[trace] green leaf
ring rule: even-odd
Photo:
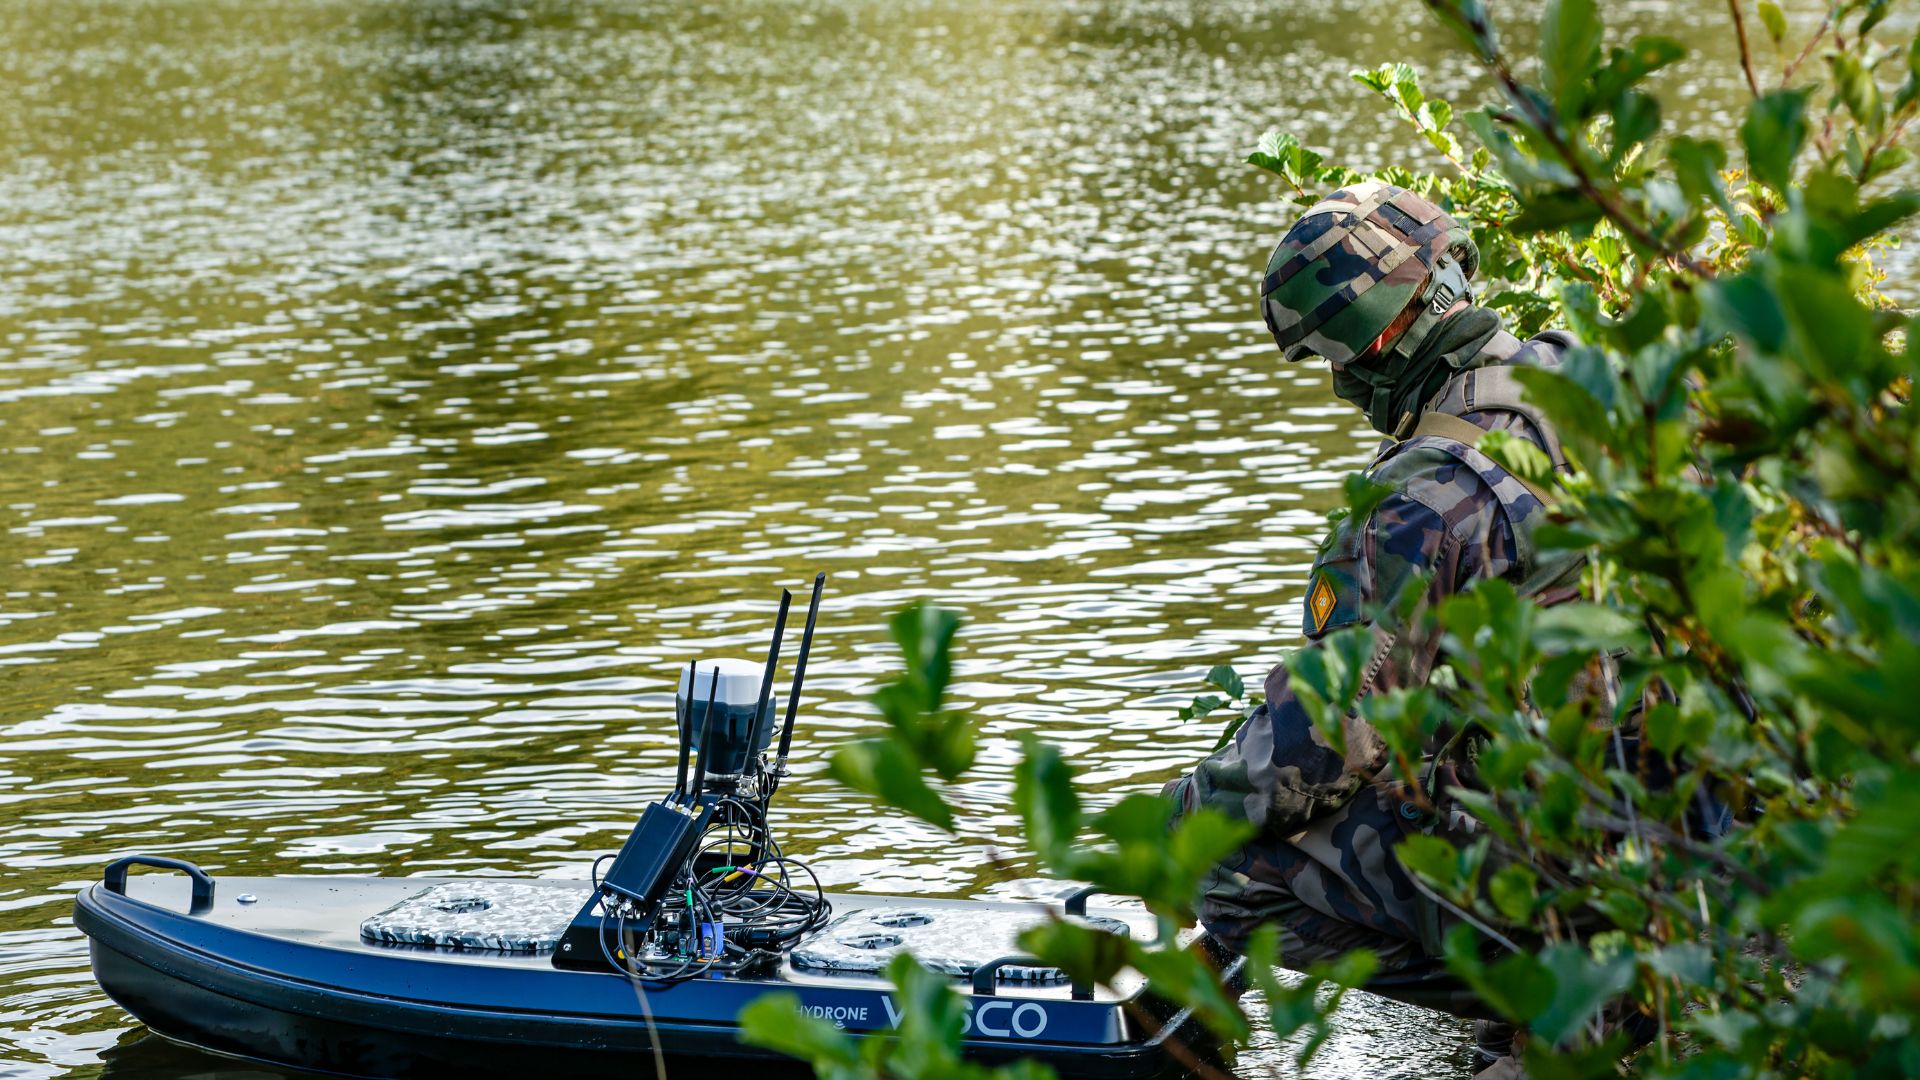
[[[874,797],[886,804],[949,831],[954,827],[953,813],[938,793],[929,786],[923,777],[918,762],[894,739],[871,739],[848,744],[833,754],[828,763],[828,774],[841,784]]]
[[[966,1001],[954,990],[949,977],[924,967],[912,956],[904,953],[893,957],[887,968],[888,980],[894,984],[896,1001],[902,1015],[897,1029],[904,1043],[919,1042],[923,1054],[934,1059],[926,1065],[958,1065],[958,1048],[967,1025],[968,1011]]]
[[[1284,992],[1279,973],[1284,960],[1280,945],[1278,928],[1271,923],[1260,923],[1249,937],[1245,953],[1247,977],[1251,986],[1262,991],[1270,1001]]]
[[[918,602],[895,615],[889,622],[890,632],[901,650],[904,666],[903,675],[879,689],[871,698],[891,725],[905,758],[916,772],[926,768],[951,781],[972,766],[976,750],[972,723],[962,714],[941,710],[952,671],[951,644],[961,621],[956,613]]]
[[[1912,106],[1916,101],[1920,101],[1920,35],[1916,35],[1908,50],[1907,58],[1908,64],[1907,76],[1897,93],[1893,108],[1897,112]]]
[[[1693,202],[1709,202],[1727,212],[1732,212],[1721,174],[1726,169],[1726,148],[1717,141],[1699,140],[1682,134],[1673,138],[1667,149],[1667,156],[1674,169],[1675,177],[1686,197]]]
[[[1363,989],[1379,968],[1379,960],[1376,954],[1366,949],[1350,950],[1332,961],[1312,965],[1308,970],[1308,974],[1327,983],[1350,989]]]
[[[1697,942],[1678,942],[1654,951],[1642,958],[1655,973],[1664,977],[1677,979],[1691,985],[1703,984],[1713,977],[1714,959],[1712,952],[1705,946]]]
[[[1849,283],[1840,276],[1801,266],[1782,266],[1779,272],[1777,294],[1794,334],[1797,356],[1811,376],[1823,381],[1850,382],[1875,344],[1875,324],[1870,312],[1855,300]]]
[[[1586,1044],[1573,1047],[1556,1047],[1542,1039],[1528,1041],[1521,1055],[1521,1061],[1526,1071],[1523,1075],[1549,1080],[1616,1080],[1620,1075],[1620,1060],[1627,1054],[1628,1040],[1625,1032],[1615,1031],[1596,1044]],[[1692,1080],[1732,1080],[1735,1075],[1694,1072],[1689,1066],[1681,1074]]]
[[[1595,0],[1549,0],[1542,19],[1539,51],[1543,89],[1565,114],[1579,113],[1582,93],[1599,64],[1602,28]]]
[[[902,652],[906,669],[903,682],[915,690],[922,710],[930,713],[940,710],[945,690],[951,678],[951,642],[960,625],[959,616],[954,612],[921,602],[912,605],[893,616],[889,623],[890,633]]]
[[[1299,989],[1312,995],[1311,1001],[1321,1014],[1308,1024],[1308,1036],[1296,1056],[1296,1064],[1304,1076],[1308,1073],[1308,1064],[1335,1032],[1328,1020],[1335,1014],[1349,989],[1363,988],[1380,967],[1376,953],[1372,949],[1358,948],[1346,952],[1333,961],[1312,965],[1306,973],[1310,980]]]
[[[1566,230],[1579,230],[1597,223],[1604,215],[1602,209],[1578,188],[1570,187],[1561,189],[1526,193],[1520,196],[1521,211],[1506,223],[1507,230],[1514,235],[1529,235]]]
[[[1533,622],[1536,644],[1550,652],[1610,652],[1623,649],[1644,648],[1648,643],[1643,625],[1622,612],[1599,604],[1576,602],[1556,605],[1540,610]]]
[[[1515,368],[1515,375],[1525,389],[1527,398],[1545,412],[1563,438],[1563,447],[1575,462],[1589,468],[1599,463],[1612,439],[1612,427],[1605,408],[1588,389],[1569,376],[1576,354],[1590,353],[1598,357],[1597,362],[1604,370],[1606,358],[1595,349],[1571,349],[1560,372],[1542,368]]]
[[[1446,936],[1445,947],[1447,967],[1471,987],[1479,997],[1506,1018],[1523,1023],[1553,995],[1554,976],[1533,956],[1525,953],[1509,955],[1489,966],[1481,958],[1477,936],[1471,927],[1460,923]]]
[[[1360,717],[1378,734],[1389,750],[1403,755],[1409,760],[1419,760],[1441,723],[1449,717],[1451,710],[1440,703],[1430,688],[1422,686],[1414,688],[1397,688],[1372,693],[1361,698],[1356,705]]]
[[[1245,697],[1245,688],[1242,678],[1234,667],[1225,664],[1213,667],[1208,673],[1205,681],[1221,689],[1232,699],[1237,700]]]
[[[1717,325],[1739,336],[1764,354],[1777,354],[1786,346],[1788,327],[1776,294],[1757,273],[1749,272],[1709,284],[1707,292],[1707,306]]]
[[[1237,851],[1258,831],[1248,822],[1234,819],[1216,811],[1202,810],[1181,817],[1166,847],[1181,872],[1197,883],[1200,876]]]
[[[1507,431],[1494,431],[1484,436],[1476,447],[1507,471],[1525,481],[1538,485],[1550,485],[1553,480],[1552,460],[1532,441]]]
[[[1893,0],[1864,0],[1857,4],[1865,9],[1855,31],[1856,37],[1864,39],[1877,26],[1881,23],[1890,12]]]
[[[1879,892],[1867,890],[1819,898],[1802,909],[1790,925],[1796,954],[1814,961],[1840,957],[1866,969],[1866,989],[1884,988],[1891,983],[1903,990],[1916,981],[1909,959],[1906,964],[1889,965],[1891,958],[1911,958],[1914,954],[1914,930],[1909,917]],[[1908,995],[1897,992],[1890,996],[1903,1001]]]
[[[1840,259],[1848,249],[1892,228],[1896,224],[1920,212],[1920,192],[1902,189],[1883,199],[1870,201],[1860,206],[1856,212],[1843,212],[1824,223],[1831,232],[1823,237],[1828,243],[1817,247],[1809,245],[1809,253],[1815,261],[1827,262]]]
[[[1872,159],[1866,162],[1858,176],[1858,181],[1863,185],[1891,172],[1908,162],[1912,157],[1911,152],[1905,147],[1896,145],[1885,147],[1876,152]]]
[[[917,768],[930,770],[951,781],[972,766],[976,751],[973,723],[961,712],[926,713],[921,711],[925,698],[924,692],[900,681],[883,687],[872,697],[893,728],[893,736]]]
[[[1584,949],[1573,945],[1556,945],[1545,949],[1540,958],[1553,980],[1553,992],[1543,1008],[1530,1017],[1531,1032],[1546,1044],[1554,1044],[1568,1038],[1628,988],[1634,977],[1636,964],[1631,954],[1618,954],[1597,960]]]
[[[1830,70],[1835,80],[1835,93],[1857,122],[1872,135],[1878,136],[1884,125],[1885,111],[1878,86],[1869,69],[1852,53],[1843,51],[1832,54],[1829,59]]]
[[[1296,137],[1288,133],[1273,130],[1263,134],[1255,150],[1247,159],[1249,163],[1280,176],[1296,187],[1304,187],[1317,181],[1323,156],[1302,146]]]
[[[1373,632],[1365,626],[1354,626],[1337,631],[1320,640],[1316,647],[1299,650],[1289,658],[1288,668],[1296,698],[1328,745],[1345,754],[1345,719],[1358,692],[1374,648]]]
[[[1560,162],[1541,160],[1533,149],[1545,145],[1544,137],[1524,122],[1508,114],[1485,109],[1478,109],[1463,114],[1462,119],[1489,152],[1507,186],[1517,194],[1570,188],[1577,184],[1573,174]]]
[[[1395,850],[1404,869],[1419,875],[1437,888],[1450,889],[1454,883],[1459,852],[1452,844],[1438,837],[1421,834],[1405,836]]]
[[[1364,520],[1388,497],[1393,494],[1394,489],[1390,486],[1376,482],[1363,472],[1354,472],[1347,475],[1343,480],[1344,507],[1355,520]]]
[[[1213,753],[1222,749],[1233,741],[1237,733],[1252,715],[1255,709],[1238,710],[1235,716],[1224,725],[1221,734],[1208,753]]]
[[[1870,881],[1888,866],[1900,865],[1910,874],[1920,871],[1920,847],[1913,840],[1914,823],[1920,820],[1920,773],[1910,772],[1885,785],[1878,797],[1866,805],[1834,835],[1829,845],[1823,878],[1834,891],[1845,891]]]
[[[1189,705],[1181,709],[1177,715],[1180,720],[1186,721],[1206,716],[1228,703],[1226,700],[1212,695],[1201,695],[1195,697]]]
[[[1154,988],[1154,992],[1193,1007],[1198,1018],[1219,1037],[1232,1041],[1244,1041],[1249,1033],[1246,1017],[1221,983],[1218,974],[1197,952],[1182,948],[1152,949],[1135,947],[1131,957],[1133,964]]]
[[[1779,5],[1771,0],[1759,0],[1759,17],[1776,47],[1783,41],[1787,28],[1786,19]]]
[[[1617,165],[1632,148],[1648,140],[1659,128],[1660,112],[1657,100],[1650,95],[1637,91],[1623,91],[1612,104],[1613,127],[1608,162]]]
[[[1592,285],[1581,281],[1562,281],[1556,291],[1559,308],[1575,335],[1589,340],[1598,339],[1602,331],[1602,322],[1597,291]],[[1615,253],[1611,259],[1602,261],[1610,270],[1617,266],[1620,258],[1618,241],[1611,237],[1597,235],[1589,239],[1589,246],[1594,247],[1610,240]]]
[[[1497,740],[1482,748],[1478,764],[1481,775],[1491,790],[1513,790],[1523,783],[1530,766],[1546,753],[1542,744],[1532,741],[1515,741]]]
[[[1025,825],[1028,842],[1049,864],[1058,867],[1070,861],[1070,851],[1081,831],[1081,803],[1073,782],[1073,775],[1058,748],[1028,735],[1021,739],[1023,758],[1014,768],[1014,803]]]
[[[1537,876],[1530,868],[1519,864],[1510,864],[1503,867],[1493,875],[1488,884],[1489,897],[1497,908],[1512,922],[1524,925],[1531,919],[1537,903]]]
[[[1349,72],[1350,77],[1379,94],[1396,103],[1410,102],[1409,109],[1417,109],[1423,100],[1418,87],[1418,74],[1414,68],[1404,63],[1384,63],[1372,69],[1356,69]]]
[[[1019,946],[1045,963],[1058,968],[1075,978],[1105,985],[1130,964],[1129,937],[1060,918],[1049,918],[1046,922],[1025,931],[1019,937]]]
[[[812,1066],[817,1075],[845,1080],[877,1080],[879,1073],[861,1059],[852,1037],[827,1020],[804,1013],[799,995],[789,992],[776,992],[758,996],[738,1014],[739,1041],[793,1057]]]
[[[1727,1010],[1719,1012],[1696,1012],[1687,1019],[1686,1027],[1690,1030],[1702,1034],[1731,1050],[1741,1050],[1749,1034],[1762,1025],[1762,1021],[1751,1013],[1735,1010]]]
[[[1493,31],[1482,0],[1431,0],[1425,6],[1444,25],[1451,29],[1470,50],[1482,58],[1490,56],[1497,47]]]
[[[1799,89],[1783,89],[1768,92],[1751,103],[1740,131],[1750,170],[1755,177],[1778,191],[1785,192],[1791,185],[1794,159],[1798,156],[1807,134],[1806,111],[1807,91]]]
[[[1614,48],[1605,67],[1595,76],[1590,101],[1612,102],[1619,94],[1635,86],[1654,72],[1685,57],[1687,49],[1671,38],[1641,35],[1635,37],[1628,48]]]
[[[1126,796],[1110,808],[1093,817],[1089,824],[1095,832],[1124,846],[1131,844],[1161,848],[1166,847],[1172,826],[1172,806],[1157,794],[1135,792]]]
[[[1544,521],[1536,530],[1534,536],[1536,545],[1542,550],[1578,550],[1592,547],[1601,541],[1597,534],[1572,527]]]

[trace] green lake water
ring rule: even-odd
[[[1008,773],[1023,732],[1058,741],[1101,801],[1156,787],[1205,753],[1217,724],[1175,718],[1208,666],[1233,662],[1252,681],[1297,640],[1299,592],[1341,476],[1364,463],[1375,440],[1314,368],[1279,363],[1252,300],[1283,211],[1270,184],[1239,160],[1264,127],[1281,125],[1362,165],[1390,161],[1412,142],[1345,72],[1356,64],[1411,59],[1466,106],[1484,98],[1473,71],[1410,2],[726,2],[709,4],[312,2],[0,3],[0,876],[0,1076],[265,1076],[157,1043],[99,992],[68,916],[72,895],[118,854],[187,856],[219,874],[583,875],[671,775],[671,679],[690,658],[761,653],[779,588],[832,575],[780,827],[832,888],[948,896],[1022,896],[1055,887],[989,869],[984,846],[1017,847]],[[967,813],[961,841],[883,814],[818,777],[825,753],[877,724],[864,699],[895,666],[883,619],[917,597],[965,610],[956,695],[981,720],[984,763],[956,792]],[[1357,996],[1314,1076],[1464,1076],[1467,1038],[1458,1022]],[[1616,6],[1615,21],[1680,37],[1717,59],[1732,46],[1722,4],[1676,0]],[[1705,64],[1663,83],[1671,114],[1726,128],[1741,106],[1732,68]],[[1262,1043],[1239,1059],[1247,1075],[1286,1072],[1286,1050]]]

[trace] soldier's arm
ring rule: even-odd
[[[1326,635],[1347,626],[1367,625],[1375,642],[1362,694],[1424,683],[1434,661],[1437,644],[1409,639],[1393,602],[1405,590],[1421,590],[1421,603],[1432,604],[1478,576],[1502,574],[1511,555],[1511,528],[1476,476],[1447,476],[1456,495],[1437,508],[1402,492],[1386,498],[1364,522],[1343,522],[1323,549],[1309,581],[1303,626],[1313,650]],[[1346,753],[1336,752],[1315,728],[1290,686],[1287,664],[1277,665],[1266,679],[1266,702],[1241,726],[1233,741],[1168,788],[1183,812],[1206,805],[1252,822],[1270,835],[1286,836],[1351,798],[1385,763],[1386,750],[1372,730],[1354,715],[1345,722]]]

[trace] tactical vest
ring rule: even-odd
[[[1487,431],[1463,417],[1474,412],[1506,411],[1522,416],[1530,427],[1513,432],[1540,446],[1558,474],[1570,470],[1560,439],[1547,417],[1527,399],[1513,369],[1522,366],[1557,368],[1562,354],[1575,340],[1564,332],[1547,331],[1523,343],[1503,329],[1481,350],[1485,365],[1458,373],[1436,392],[1408,438],[1386,441],[1366,473],[1376,482],[1396,489],[1429,469],[1403,457],[1412,449],[1440,450],[1480,478],[1498,502],[1512,528],[1517,571],[1508,574],[1519,594],[1547,604],[1574,598],[1585,555],[1577,550],[1540,551],[1532,536],[1553,493],[1512,474],[1476,447]],[[1365,527],[1339,528],[1313,567],[1302,625],[1307,636],[1315,638],[1364,618],[1361,594],[1366,573],[1361,566]]]

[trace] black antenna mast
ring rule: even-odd
[[[799,702],[823,591],[826,574],[820,571],[815,578],[792,685],[789,694],[783,728],[778,746],[777,756],[769,783],[769,795],[777,788],[780,777],[784,776],[796,720]]]
[[[691,729],[693,689],[696,679],[697,661],[691,661],[687,670],[686,704],[681,704],[680,695],[676,692],[676,730],[678,745],[676,779],[672,798],[678,800],[685,797],[690,755],[693,741]]]
[[[704,789],[705,778],[713,748],[715,729],[714,707],[720,673],[717,665],[709,672],[710,684],[709,695],[702,725],[702,733],[697,766],[694,779],[693,796],[697,799]],[[692,696],[690,687],[690,700]]]
[[[783,589],[775,625],[763,673],[762,681],[753,714],[749,723],[746,747],[747,758],[743,765],[743,773],[757,755],[764,714],[767,710],[774,676],[792,598],[791,591]]]

